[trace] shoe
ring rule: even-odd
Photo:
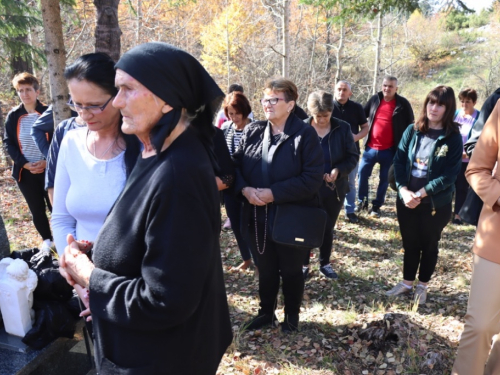
[[[270,325],[274,326],[276,321],[276,324],[278,320],[275,314],[263,313],[258,312],[260,313],[259,314],[244,324],[244,329],[247,330],[254,330],[262,328]]]
[[[337,274],[333,269],[331,265],[332,264],[328,264],[324,266],[321,266],[320,268],[320,272],[327,278],[335,280],[338,279],[338,275]]]
[[[426,303],[427,295],[427,288],[424,286],[420,284],[418,284],[415,290],[413,297],[414,303],[419,303],[417,304],[421,305]]]
[[[309,273],[309,267],[307,266],[303,266],[302,269],[304,279],[305,281],[308,277]]]
[[[381,207],[373,205],[370,211],[369,215],[372,217],[376,218],[380,218],[381,217],[381,213],[380,208]]]
[[[224,224],[222,229],[225,230],[231,230],[231,223],[229,218],[227,218]]]
[[[50,252],[52,248],[53,246],[54,248],[54,242],[49,239],[47,239],[43,241],[39,249],[42,251],[46,252]]]
[[[354,213],[349,213],[345,215],[345,219],[351,223],[353,223],[355,224],[359,222],[359,220],[356,214]]]
[[[394,297],[397,296],[401,295],[410,294],[412,290],[412,288],[407,288],[405,284],[401,282],[400,282],[390,290],[386,292],[386,296]]]
[[[364,203],[360,201],[359,201],[358,205],[355,208],[355,212],[358,213],[359,213],[364,210],[368,210],[368,202],[364,201]]]
[[[283,323],[279,324],[281,325],[282,332],[287,333],[298,331],[299,321],[299,315],[297,314],[287,314]]]

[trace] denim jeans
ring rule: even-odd
[[[355,167],[348,176],[349,191],[346,195],[344,202],[344,207],[346,215],[347,214],[354,213],[355,209],[356,187],[356,177],[358,173],[359,162],[358,162]]]
[[[358,203],[368,202],[369,183],[368,184],[373,168],[376,163],[380,164],[379,181],[376,197],[372,202],[373,206],[377,206],[379,207],[383,205],[385,201],[385,197],[389,182],[388,181],[388,172],[393,161],[394,156],[394,152],[392,148],[380,151],[371,148],[367,146],[364,152],[359,166],[358,181]]]

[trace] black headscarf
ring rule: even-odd
[[[150,137],[152,145],[159,156],[164,142],[180,120],[182,109],[186,108],[188,112],[192,114],[196,113],[196,118],[190,123],[199,133],[203,142],[206,146],[215,168],[218,168],[213,151],[212,140],[215,132],[212,121],[225,95],[198,60],[186,52],[167,43],[151,42],[134,47],[123,55],[116,64],[115,68],[123,70],[172,107],[174,109],[163,116],[151,131]]]

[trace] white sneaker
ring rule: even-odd
[[[427,288],[424,286],[420,284],[416,287],[413,297],[414,301],[414,303],[418,303],[419,305],[424,304],[426,303],[427,295]]]
[[[390,290],[386,292],[386,296],[390,296],[393,297],[401,295],[410,294],[412,290],[412,288],[408,288],[403,282],[400,282]]]

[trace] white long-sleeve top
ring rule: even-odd
[[[94,241],[109,211],[124,187],[126,179],[126,172],[124,160],[124,151],[114,158],[107,160],[99,160],[90,153],[86,146],[87,128],[70,130],[62,140],[57,163],[54,190],[54,198],[51,224],[57,251],[61,255],[67,245],[66,236],[71,233],[78,240]]]

